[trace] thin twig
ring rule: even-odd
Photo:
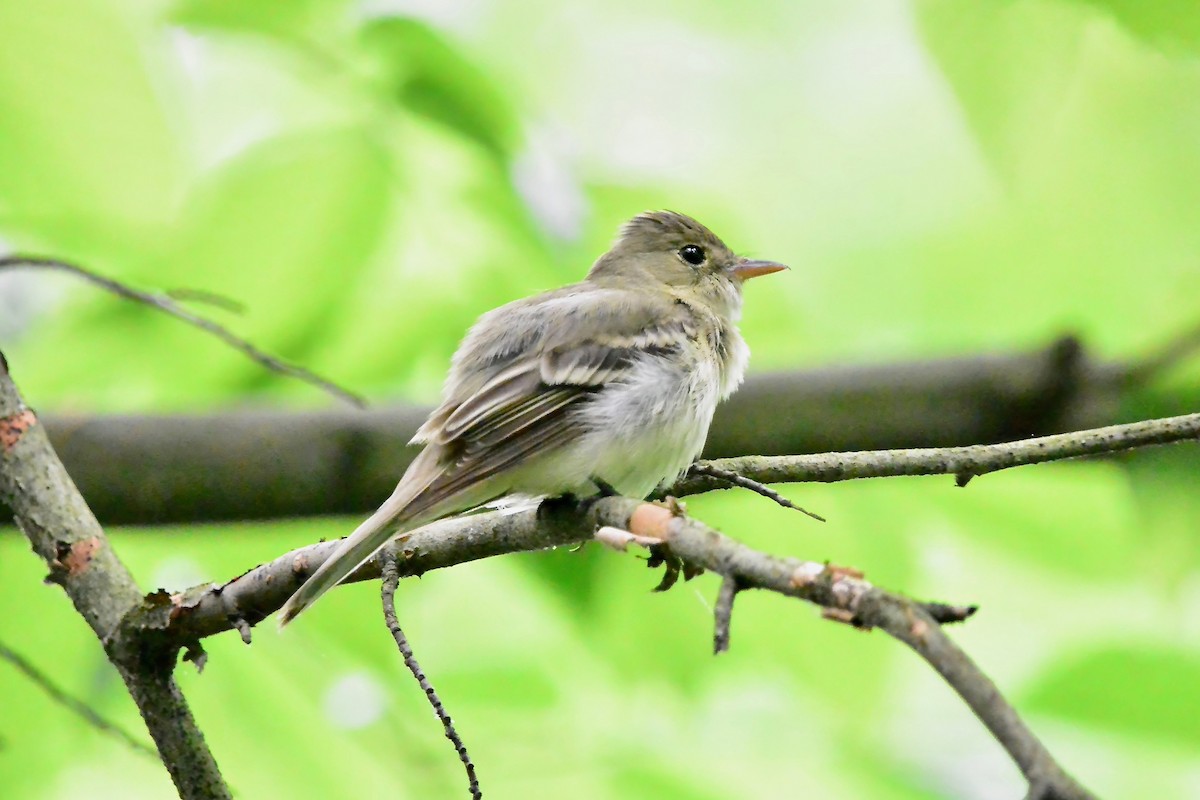
[[[662,540],[672,553],[686,563],[737,579],[738,588],[760,588],[798,597],[821,606],[827,618],[866,628],[877,627],[913,648],[948,682],[1010,755],[1033,788],[1046,782],[1061,800],[1092,800],[1092,795],[1069,776],[986,675],[951,639],[919,601],[872,586],[857,569],[777,558],[752,549],[696,521],[658,506],[642,504],[626,511],[629,521],[604,519],[605,523],[628,530],[635,536]]]
[[[710,462],[695,462],[689,469],[688,474],[702,475],[718,479],[739,487],[748,489],[775,502],[781,506],[798,511],[822,523],[827,521],[824,517],[809,511],[793,502],[765,484],[727,469],[721,468]]]
[[[176,302],[191,302],[203,304],[218,308],[233,314],[240,315],[244,314],[246,310],[245,304],[237,300],[218,293],[206,290],[190,288],[184,288],[167,289],[162,293]]]
[[[955,447],[865,451],[782,456],[748,456],[717,460],[715,466],[751,479],[768,483],[799,482],[833,482],[869,478],[926,475],[953,475],[960,486],[971,478],[1014,467],[1123,451],[1149,446],[1200,439],[1200,412],[996,444]],[[688,474],[664,491],[678,497],[726,487],[724,480]]]
[[[351,392],[303,367],[289,363],[269,354],[215,322],[193,313],[182,307],[168,295],[141,291],[77,265],[55,259],[37,256],[16,255],[0,258],[0,270],[25,267],[58,270],[79,277],[120,297],[147,305],[214,336],[267,369],[312,385],[359,408],[366,407],[365,399]]]
[[[731,619],[734,601],[739,588],[737,578],[727,575],[723,577],[714,608],[714,637],[713,641],[714,655],[718,655],[729,650]]]
[[[85,703],[69,695],[29,661],[0,641],[0,657],[12,664],[54,701],[70,711],[99,731],[121,741],[131,749],[158,762],[159,758],[158,753],[150,746],[136,739],[126,731],[103,717]]]
[[[465,769],[468,778],[471,797],[478,800],[482,795],[474,765],[463,742],[437,693],[420,666],[398,622],[394,598],[400,576],[395,555],[389,551],[383,560],[382,573],[382,602],[386,624],[395,641],[407,667],[419,684],[444,728],[445,736],[451,741]]]

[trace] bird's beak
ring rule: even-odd
[[[732,274],[740,280],[744,280],[789,269],[787,266],[773,261],[741,259],[731,270]]]

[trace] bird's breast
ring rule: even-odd
[[[587,432],[573,449],[578,460],[586,464],[589,475],[600,478],[624,494],[641,497],[648,494],[664,481],[673,480],[692,463],[702,450],[721,390],[722,378],[719,362],[699,348],[690,346],[681,356],[643,355],[632,365],[627,379],[607,386],[579,409]]]

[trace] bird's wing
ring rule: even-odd
[[[452,391],[422,429],[421,439],[440,450],[439,464],[425,466],[441,473],[429,479],[421,493],[408,502],[408,511],[418,512],[499,474],[534,453],[546,453],[580,436],[584,427],[576,407],[608,384],[624,381],[636,360],[645,355],[666,355],[697,335],[697,324],[691,309],[676,303],[669,295],[604,289],[551,299],[529,310],[549,319],[523,329],[549,331],[516,352],[503,348],[484,370],[488,376],[471,387],[469,394]],[[487,330],[471,334],[476,341],[487,340]],[[611,314],[616,299],[623,313]],[[469,338],[463,349],[473,346]]]
[[[353,532],[286,603],[279,618],[282,626],[367,560],[393,536],[453,512],[480,504],[513,489],[502,478],[509,468],[531,457],[550,452],[582,435],[584,424],[574,408],[610,383],[624,381],[636,359],[646,354],[666,354],[698,335],[694,312],[665,294],[576,286],[519,302],[483,316],[460,347],[447,383],[446,398],[413,439],[427,446],[411,465],[388,500]]]

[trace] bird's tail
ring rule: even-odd
[[[279,617],[279,627],[283,627],[370,558],[393,537],[421,526],[453,510],[443,508],[443,503],[422,502],[418,498],[437,476],[437,470],[428,468],[434,466],[426,463],[427,451],[421,454],[390,497],[367,519],[357,527],[284,604]]]

